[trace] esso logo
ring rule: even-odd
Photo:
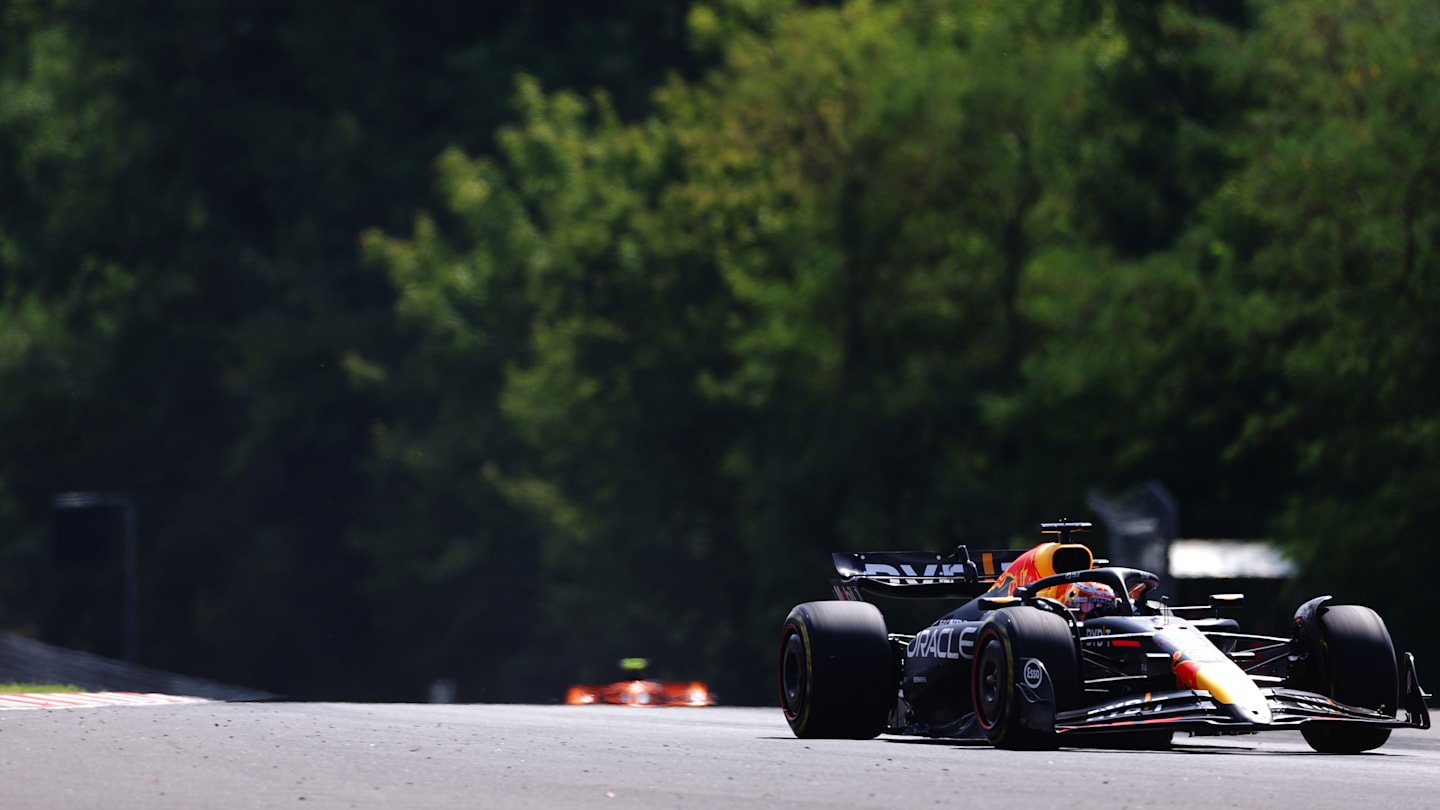
[[[1027,659],[1023,669],[1023,680],[1026,686],[1032,689],[1036,689],[1041,685],[1044,675],[1043,667],[1037,659]]]

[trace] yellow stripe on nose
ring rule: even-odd
[[[1227,660],[1202,663],[1195,674],[1195,688],[1207,691],[1220,703],[1228,705],[1239,718],[1250,722],[1268,725],[1273,720],[1267,700],[1255,682],[1234,663]]]

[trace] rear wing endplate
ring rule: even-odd
[[[970,599],[987,592],[1007,565],[1024,553],[1023,549],[987,550],[972,552],[963,544],[948,554],[910,551],[840,552],[831,554],[839,577],[831,582],[837,599],[864,602],[864,594],[903,599]]]

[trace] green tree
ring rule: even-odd
[[[988,417],[1028,441],[1018,458],[1017,489],[1037,493],[1117,492],[1149,479],[1161,479],[1179,498],[1185,532],[1260,533],[1277,502],[1260,484],[1273,474],[1275,458],[1227,453],[1247,417],[1244,391],[1255,382],[1233,369],[1232,347],[1221,332],[1231,316],[1220,317],[1186,237],[1239,156],[1223,150],[1253,102],[1242,71],[1231,69],[1244,36],[1243,15],[1226,9],[1188,10],[1184,3],[1122,4],[1097,4],[1083,21],[1098,44],[1085,68],[1095,90],[1070,161],[1058,169],[1054,226],[1062,235],[1036,254],[1022,281],[1020,312],[1029,338],[1022,364],[1025,383],[989,402]]]
[[[502,412],[525,452],[501,452],[467,443],[438,463],[478,471],[477,485],[522,509],[546,529],[527,555],[536,573],[535,616],[526,631],[531,648],[514,652],[498,677],[558,696],[568,678],[608,676],[610,662],[632,652],[654,656],[665,666],[691,661],[705,610],[724,607],[709,567],[726,564],[735,540],[710,473],[728,420],[724,409],[706,403],[694,382],[699,369],[720,361],[718,278],[666,214],[666,186],[674,175],[674,136],[654,125],[623,126],[603,96],[591,104],[568,92],[545,97],[534,81],[524,81],[516,94],[523,121],[499,134],[502,161],[469,158],[454,150],[441,163],[443,184],[463,247],[449,248],[430,220],[423,218],[410,241],[371,235],[371,249],[401,292],[401,314],[436,352],[419,358],[427,369],[468,367],[470,378],[503,375],[503,387],[465,386],[452,390],[472,407],[446,412],[438,428],[467,435]],[[415,432],[413,440],[429,444],[433,428]],[[726,638],[715,634],[704,643],[722,646]],[[638,585],[649,598],[635,599]]]
[[[501,134],[499,161],[450,155],[441,168],[456,233],[447,237],[427,218],[408,241],[373,236],[375,254],[403,295],[402,310],[432,340],[471,345],[478,368],[505,367],[502,411],[531,451],[492,476],[509,499],[544,520],[547,623],[572,658],[615,656],[642,642],[716,674],[734,699],[763,700],[770,666],[769,632],[790,603],[824,593],[826,552],[840,547],[935,546],[963,537],[986,545],[1006,542],[1013,516],[993,506],[1006,500],[1006,438],[985,429],[983,399],[1017,383],[1022,340],[1017,311],[1021,277],[1038,244],[1054,237],[1050,179],[1065,163],[1086,97],[1082,65],[1099,42],[1071,35],[1069,17],[1046,4],[978,4],[959,11],[931,4],[852,4],[839,8],[696,11],[696,36],[721,48],[724,66],[700,84],[670,83],[657,95],[654,117],[624,126],[606,103],[521,85],[522,124]]]
[[[1435,78],[1440,24],[1426,3],[1398,1],[1387,3],[1344,3],[1322,9],[1291,2],[1263,9],[1263,31],[1249,43],[1248,63],[1260,78],[1265,104],[1250,120],[1238,147],[1246,163],[1212,203],[1211,228],[1220,257],[1214,275],[1239,317],[1234,342],[1271,375],[1269,384],[1254,402],[1239,444],[1245,449],[1281,444],[1293,449],[1295,480],[1274,528],[1302,562],[1302,585],[1380,608],[1398,639],[1431,659],[1440,653],[1423,624],[1424,602],[1414,588],[1398,587],[1385,572],[1424,571],[1440,562],[1430,535],[1440,514],[1431,495],[1440,453],[1440,337],[1433,314],[1440,301],[1440,268],[1437,263],[1440,106],[1425,89]]]
[[[1247,31],[1188,23],[1191,68],[1232,111],[1186,123],[1200,143],[1228,143],[1219,176],[1205,168],[1195,178],[1217,177],[1182,218],[1171,246],[1137,257],[1114,239],[1075,246],[1037,260],[1023,299],[1042,338],[1026,362],[1028,384],[1018,400],[1001,402],[1010,418],[1037,421],[1060,414],[1042,433],[1063,459],[1095,454],[1097,480],[1115,484],[1158,476],[1179,496],[1185,532],[1270,537],[1287,543],[1303,566],[1294,597],[1330,591],[1380,609],[1403,645],[1421,645],[1418,596],[1392,586],[1382,572],[1435,561],[1425,534],[1435,515],[1425,492],[1435,463],[1436,329],[1427,314],[1435,302],[1433,185],[1437,111],[1420,88],[1432,77],[1436,24],[1423,5],[1397,1],[1316,8],[1301,4],[1267,4]]]
[[[429,404],[383,384],[414,344],[392,322],[393,291],[381,276],[358,269],[357,237],[366,226],[405,224],[429,193],[427,167],[448,143],[486,149],[504,115],[512,71],[523,66],[558,82],[611,87],[633,115],[664,70],[691,68],[683,39],[684,2],[598,6],[558,0],[515,9],[448,1],[418,13],[409,5],[385,0],[357,3],[340,16],[322,7],[249,2],[209,3],[0,2],[0,182],[0,325],[9,354],[0,358],[0,413],[12,442],[0,462],[0,513],[12,572],[43,568],[45,505],[53,491],[120,488],[134,494],[142,512],[144,662],[293,693],[364,694],[370,682],[419,691],[429,659],[384,655],[389,645],[413,650],[414,624],[396,628],[400,615],[433,618],[470,610],[463,587],[398,594],[399,572],[425,566],[430,545],[408,545],[384,496],[389,486],[417,484],[384,453],[370,463],[376,424],[419,422]],[[478,517],[473,509],[431,510],[444,537]],[[447,671],[481,658],[457,637],[438,657]],[[13,624],[24,624],[35,587],[5,593]],[[376,552],[379,536],[397,544]]]

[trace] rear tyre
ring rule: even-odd
[[[805,602],[792,609],[783,626],[778,669],[780,700],[785,719],[798,738],[870,739],[883,732],[898,689],[887,628],[882,614],[873,603],[840,601]]]
[[[1054,713],[1074,707],[1079,699],[1079,667],[1075,643],[1069,623],[1058,615],[1032,607],[1015,607],[995,610],[981,626],[977,640],[975,665],[972,671],[972,698],[977,721],[989,741],[997,747],[1011,749],[1050,749],[1058,747],[1058,737],[1054,730]],[[1017,682],[1026,660],[1034,658],[1044,664],[1055,693],[1055,703],[1046,714],[1037,719],[1036,710],[1026,699]]]
[[[1314,635],[1319,641],[1318,658],[1310,672],[1310,681],[1305,687],[1342,703],[1395,716],[1399,700],[1398,666],[1392,640],[1382,619],[1370,608],[1353,605],[1339,605],[1321,609]],[[1302,735],[1314,750],[1324,753],[1358,753],[1378,748],[1388,740],[1392,729],[1352,724],[1316,722],[1301,727]]]

